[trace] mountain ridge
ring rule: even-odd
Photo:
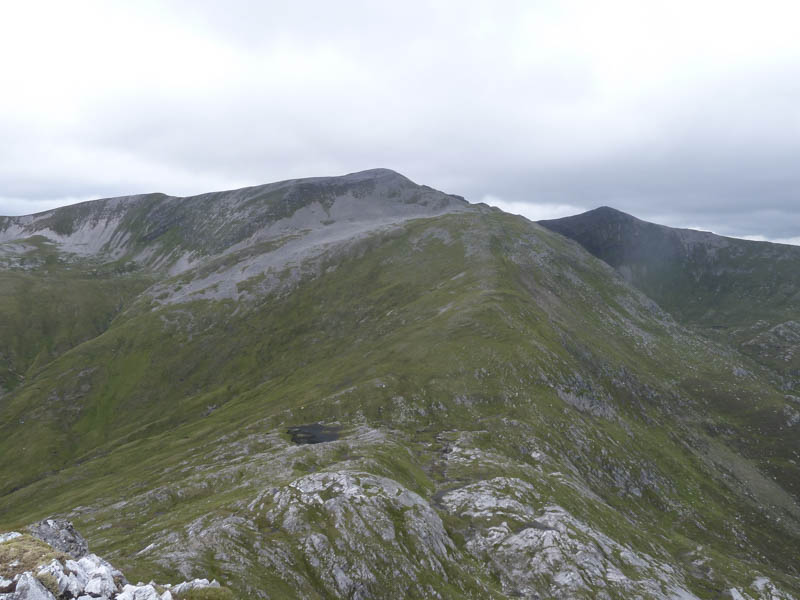
[[[117,203],[131,201],[154,196],[178,200],[193,200],[213,195],[243,193],[270,188],[278,188],[285,187],[300,183],[307,183],[324,182],[330,180],[336,180],[344,182],[355,181],[385,177],[399,178],[412,183],[410,179],[395,171],[385,168],[373,168],[336,176],[320,176],[289,179],[273,182],[197,194],[186,196],[175,196],[160,192],[147,192],[134,194],[91,199],[34,213],[12,216],[0,215],[0,218],[11,222],[19,220],[29,220],[35,217],[41,217],[70,208],[91,206],[96,203]]]
[[[746,238],[719,234],[712,231],[698,228],[682,227],[675,227],[649,221],[608,205],[602,205],[578,214],[552,219],[543,219],[536,222],[551,228],[558,227],[560,222],[564,227],[570,221],[576,222],[580,220],[592,220],[596,216],[610,218],[620,221],[626,221],[644,224],[672,231],[682,232],[689,235],[698,234],[701,239],[710,236],[727,240],[737,240],[757,245],[771,245],[797,247],[793,245],[769,240],[754,240]]]
[[[709,232],[672,228],[643,221],[619,211],[597,210],[561,219],[540,221],[541,225],[575,240],[591,253],[610,265],[684,324],[698,328],[707,335],[733,343],[741,351],[769,366],[785,377],[786,386],[794,387],[794,376],[800,367],[800,348],[797,344],[797,316],[800,312],[800,273],[796,267],[800,260],[800,247],[720,236]]]
[[[720,339],[698,334],[580,245],[538,224],[419,186],[370,185],[357,180],[331,196],[301,188],[289,209],[318,204],[313,220],[281,217],[206,246],[175,275],[168,266],[197,242],[187,229],[210,220],[181,213],[143,246],[154,254],[134,262],[135,253],[84,258],[38,236],[4,242],[10,260],[0,270],[9,291],[0,353],[13,368],[0,401],[0,523],[6,529],[53,515],[73,520],[96,549],[135,578],[167,580],[212,576],[244,597],[409,597],[716,598],[735,592],[745,598],[790,598],[800,590],[798,540],[800,536],[799,411],[771,370]],[[52,314],[55,302],[29,303],[41,291],[62,295],[65,314]],[[392,212],[367,214],[335,208],[338,201]],[[49,326],[26,337],[25,311]],[[313,253],[294,252],[306,238],[315,241]],[[93,320],[71,327],[82,310]],[[332,226],[341,239],[324,237]],[[269,197],[253,203],[270,209]]]
[[[20,217],[0,217],[0,243],[7,243],[17,238],[40,234],[68,251],[90,256],[107,254],[111,259],[119,259],[136,244],[149,245],[157,241],[171,250],[165,236],[176,234],[186,250],[220,252],[267,227],[292,217],[297,211],[313,205],[326,217],[318,219],[333,224],[337,216],[329,213],[340,205],[341,218],[353,221],[381,214],[386,217],[391,213],[421,214],[454,208],[466,208],[469,204],[461,198],[437,192],[425,186],[418,186],[403,176],[387,169],[374,169],[336,177],[320,177],[288,180],[231,190],[184,197],[173,197],[158,193],[94,200]],[[373,199],[384,198],[384,206],[371,208],[366,195],[371,193]],[[208,235],[205,243],[195,237]],[[376,187],[383,189],[382,193],[373,193]],[[181,226],[188,228],[181,237]]]

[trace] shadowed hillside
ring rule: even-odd
[[[684,324],[695,326],[708,335],[732,343],[743,352],[785,375],[785,384],[793,390],[800,367],[800,247],[723,237],[707,232],[672,228],[645,222],[614,209],[603,207],[577,216],[539,222],[544,226],[575,240],[594,255],[608,263],[634,285],[652,298]]]

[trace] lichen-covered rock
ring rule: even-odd
[[[106,567],[101,567],[94,571],[93,575],[87,583],[84,591],[93,596],[110,597],[116,592],[116,587],[110,570]]]
[[[327,593],[337,597],[365,598],[378,596],[378,582],[396,580],[398,585],[415,586],[428,574],[447,579],[445,564],[453,560],[456,550],[438,514],[422,497],[390,479],[362,472],[338,471],[315,473],[300,478],[274,493],[274,506],[265,514],[268,520],[294,538],[306,562],[313,570]],[[390,592],[402,596],[406,590],[397,589]]]
[[[516,597],[533,598],[593,598],[611,593],[618,597],[677,598],[687,600],[695,598],[670,566],[647,555],[637,553],[577,519],[561,507],[553,505],[540,506],[538,494],[532,485],[519,479],[501,477],[479,482],[451,491],[443,496],[442,503],[448,512],[467,521],[471,532],[467,540],[467,550],[479,559],[488,561],[499,575],[505,592]]]
[[[84,538],[75,530],[71,522],[61,519],[46,519],[28,526],[29,532],[35,537],[45,542],[51,546],[76,558],[80,558],[88,554],[88,544]]]

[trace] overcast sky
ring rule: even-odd
[[[697,227],[731,235],[800,240],[800,2],[734,0],[449,2],[322,1],[318,2],[110,2],[0,2],[0,214],[23,214],[86,199],[153,191],[184,195],[296,177],[340,174],[375,167],[389,167],[425,184],[535,218],[562,216],[605,204],[668,225]]]

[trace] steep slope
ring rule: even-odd
[[[421,186],[390,170],[378,169],[344,176],[285,181],[256,187],[184,198],[153,194],[93,201],[22,217],[0,217],[0,396],[23,380],[31,368],[40,367],[70,348],[103,332],[118,313],[144,289],[169,275],[202,268],[203,278],[193,273],[170,288],[150,291],[162,301],[189,300],[207,294],[217,298],[239,296],[238,283],[258,277],[268,279],[270,274],[314,256],[320,256],[331,246],[408,219],[468,209],[465,200]]]
[[[800,247],[722,237],[708,232],[672,228],[645,222],[607,206],[575,216],[539,222],[544,226],[577,241],[589,251],[615,268],[627,279],[685,324],[700,328],[705,334],[734,343],[740,350],[785,374],[787,386],[793,387],[800,368]]]
[[[128,265],[158,281],[124,305],[103,331],[37,367],[0,401],[0,530],[58,513],[75,521],[95,548],[135,578],[170,580],[213,576],[245,597],[344,597],[715,598],[734,589],[745,598],[789,597],[800,590],[799,411],[756,362],[683,327],[606,265],[571,241],[523,219],[418,186],[391,172],[375,171],[324,184],[337,188],[335,198],[383,208],[378,213],[289,226],[319,202],[317,191],[307,192],[294,211],[215,247],[193,243],[200,218],[177,218],[155,239],[156,251],[123,230],[125,207],[113,234],[90,259]],[[70,238],[48,233],[55,242],[73,251]],[[339,226],[333,238],[319,233]]]
[[[95,260],[79,259],[59,252],[55,245],[42,236],[34,236],[21,241],[0,243],[0,295],[0,397],[17,386],[38,369],[69,349],[102,333],[125,305],[156,280],[151,274],[119,265],[104,265]]]
[[[151,194],[91,201],[23,217],[0,217],[0,243],[41,236],[55,243],[62,252],[122,262],[128,260],[175,274],[210,256],[220,255],[262,242],[276,242],[287,236],[314,235],[311,244],[349,237],[358,231],[413,218],[467,208],[464,198],[448,195],[414,183],[395,172],[384,168],[336,177],[326,177],[292,180],[237,190],[180,198]]]

